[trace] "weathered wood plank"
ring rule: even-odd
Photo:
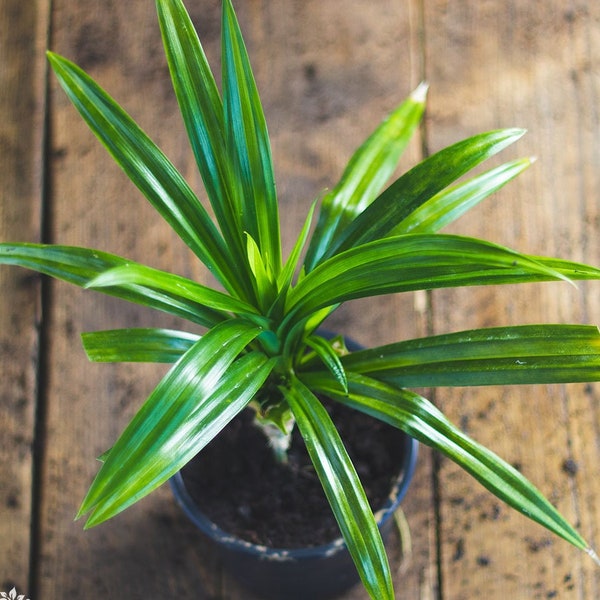
[[[160,596],[246,598],[205,552],[163,489],[107,524],[86,533],[71,519],[95,470],[92,458],[109,446],[158,378],[155,367],[89,366],[78,348],[78,333],[83,330],[166,321],[144,311],[57,284],[54,289],[48,361],[48,450],[45,464],[39,595],[49,599],[74,595],[87,598]],[[247,36],[272,133],[288,250],[312,199],[338,175],[348,155],[382,116],[418,82],[417,27],[409,10],[389,0],[379,0],[358,13],[347,12],[344,2],[242,3],[238,13]],[[53,83],[52,150],[53,239],[57,242],[95,246],[199,278],[207,277],[108,159]],[[54,48],[85,67],[134,114],[196,186],[200,187],[177,115],[161,51],[155,17],[147,2],[105,3],[101,8],[92,0],[54,2]],[[413,530],[411,567],[397,575],[402,597],[433,597],[431,526],[432,503],[428,454],[424,452],[421,471],[404,507]],[[333,323],[366,343],[415,335],[421,326],[413,314],[412,299],[392,299],[367,310],[363,304],[340,314]],[[211,57],[218,57],[218,1],[189,4]],[[391,324],[378,318],[383,309],[396,313]],[[419,156],[417,145],[410,151],[407,163]]]
[[[34,427],[36,395],[36,377],[40,311],[40,281],[24,271],[0,267],[0,444],[0,591],[9,592],[14,585],[22,594],[28,590],[30,571],[29,565]],[[45,84],[43,51],[47,30],[48,6],[45,0],[25,3],[14,0],[7,0],[0,7],[0,115],[0,241],[39,240],[42,205],[42,158]]]
[[[506,126],[528,127],[530,134],[505,156],[536,154],[540,159],[533,169],[455,226],[453,231],[490,239],[532,253],[556,255],[600,264],[598,237],[599,153],[598,91],[600,84],[600,7],[597,2],[561,3],[469,1],[426,3],[427,74],[432,86],[429,117],[430,147],[432,151],[472,133]],[[491,447],[530,477],[597,547],[600,543],[597,495],[599,432],[598,386],[573,385],[463,391],[439,391],[437,401],[478,440]],[[480,486],[445,460],[440,464],[442,598],[526,598],[590,598],[599,596],[600,575],[589,559],[492,499]],[[434,293],[434,325],[438,332],[482,326],[540,322],[600,322],[599,285],[581,284],[577,290],[562,284]]]

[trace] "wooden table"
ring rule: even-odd
[[[424,155],[471,134],[500,127],[523,126],[531,132],[503,158],[534,154],[540,159],[526,174],[452,227],[452,231],[486,238],[531,253],[555,255],[600,265],[600,4],[597,0],[529,2],[513,0],[371,0],[364,2],[345,0],[237,1],[237,5],[270,125],[287,249],[311,201],[337,179],[347,157],[380,118],[424,78],[432,85],[425,126],[401,163],[405,169]],[[0,268],[0,592],[15,587],[33,600],[188,598],[247,599],[200,543],[164,487],[107,524],[86,532],[73,517],[97,466],[94,458],[108,447],[161,376],[156,366],[88,364],[80,345],[79,332],[124,326],[177,325],[173,320],[63,284],[50,283],[20,269]],[[152,1],[2,0],[0,10],[0,239],[56,242],[100,248],[203,280],[207,275],[118,170],[75,113],[47,69],[43,51],[49,46],[87,68],[143,125],[197,189],[201,189],[171,91]],[[413,544],[401,560],[397,540],[391,550],[398,599],[600,598],[600,572],[587,557],[506,508],[451,463],[424,449],[404,509]],[[598,549],[600,542],[600,391],[598,384],[434,391],[432,398],[464,429],[518,467],[540,487]],[[398,297],[346,306],[334,323],[366,344],[480,326],[557,321],[600,323],[600,285],[596,282],[462,290]],[[188,0],[210,58],[218,58],[219,1]],[[366,598],[359,587],[345,598]]]

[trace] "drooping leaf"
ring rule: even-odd
[[[92,510],[86,526],[95,525],[113,516],[156,488],[170,477],[198,452],[241,410],[246,406],[263,383],[273,367],[274,362],[258,352],[251,352],[237,359],[239,355],[261,330],[236,318],[216,326],[196,342],[175,364],[155,389],[124,431],[106,457],[81,506],[78,517]]]
[[[379,196],[344,230],[337,243],[330,247],[323,257],[327,258],[354,247],[380,239],[391,234],[396,226],[427,201],[473,168],[520,138],[525,132],[520,129],[505,129],[477,135],[443,149],[418,164],[394,182]]]
[[[340,402],[377,418],[401,429],[421,442],[443,453],[473,476],[496,496],[521,513],[540,524],[580,549],[587,549],[588,545],[576,530],[565,520],[551,503],[518,471],[489,450],[471,439],[459,430],[428,400],[409,390],[392,386],[368,377],[348,372],[349,394],[343,393],[330,375],[310,378],[306,381],[313,388],[334,398]]]
[[[394,595],[388,561],[376,522],[357,474],[334,425],[325,409],[311,391],[300,381],[294,378],[289,388],[281,389],[294,415],[298,427],[350,553],[365,587],[373,598],[393,600]]]
[[[414,92],[381,123],[371,135],[358,149],[349,161],[339,182],[323,199],[316,228],[311,240],[305,261],[306,271],[312,270],[326,252],[338,239],[341,231],[374,200],[391,176],[401,155],[413,134],[423,114],[427,89],[426,84],[421,84]]]
[[[204,263],[230,292],[245,297],[241,284],[244,280],[236,268],[236,264],[217,229],[187,183],[167,158],[121,107],[80,68],[65,58],[49,52],[48,56],[50,63],[64,90],[85,121],[127,175],[181,238]]]
[[[548,325],[544,324],[480,329],[411,340],[356,352],[341,358],[345,369],[404,387],[462,386],[581,382],[600,380],[600,333],[597,327],[576,325]]]
[[[263,259],[277,278],[281,268],[281,247],[278,209],[269,138],[264,114],[242,35],[230,0],[224,0],[222,20],[222,74],[224,113],[224,125],[226,144],[240,190],[243,229],[256,241]]]
[[[89,285],[95,278],[113,269],[136,264],[124,258],[97,250],[79,247],[23,243],[19,244],[8,244],[0,244],[0,263],[18,265],[82,287]],[[181,296],[177,297],[131,283],[125,283],[98,288],[103,293],[184,318],[201,325],[209,327],[224,320],[224,314]]]
[[[82,334],[83,345],[89,359],[96,362],[141,362],[174,363],[199,339],[198,335],[182,331],[153,328],[129,328],[123,329],[88,332]]]

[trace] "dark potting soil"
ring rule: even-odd
[[[234,419],[225,429],[181,471],[189,493],[206,515],[223,530],[247,541],[276,548],[293,548],[313,546],[329,543],[341,535],[297,428],[294,432],[288,461],[285,465],[277,463],[263,433],[252,424],[253,412],[247,410]],[[384,505],[401,468],[405,437],[402,432],[373,418],[335,403],[326,405],[358,473],[373,511]]]

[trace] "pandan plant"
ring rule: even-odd
[[[242,36],[230,0],[223,0],[221,92],[218,88],[182,0],[156,0],[158,16],[172,82],[214,219],[168,159],[115,101],[81,69],[61,56],[48,52],[49,62],[70,100],[125,173],[223,287],[218,289],[114,255],[88,248],[22,243],[0,243],[0,262],[29,268],[62,280],[181,317],[207,330],[203,335],[164,329],[126,329],[84,333],[83,344],[92,361],[147,361],[173,364],[111,449],[101,457],[103,462],[77,514],[88,514],[87,527],[109,519],[167,481],[246,407],[253,407],[258,424],[269,430],[282,461],[292,428],[298,427],[361,579],[372,598],[394,598],[390,571],[378,528],[351,460],[319,397],[324,396],[389,423],[454,460],[503,501],[598,560],[584,539],[522,474],[460,431],[429,401],[408,388],[596,381],[600,379],[600,334],[595,326],[548,324],[477,329],[409,340],[349,353],[342,339],[320,335],[321,323],[345,301],[378,295],[449,287],[600,278],[600,269],[564,260],[526,255],[480,239],[438,233],[441,229],[524,170],[532,160],[517,159],[457,183],[462,176],[524,135],[521,129],[504,129],[476,135],[434,153],[384,188],[424,111],[426,85],[421,85],[383,121],[353,155],[337,184],[322,198],[313,224],[314,202],[287,259],[282,256],[277,197],[265,119]]]

